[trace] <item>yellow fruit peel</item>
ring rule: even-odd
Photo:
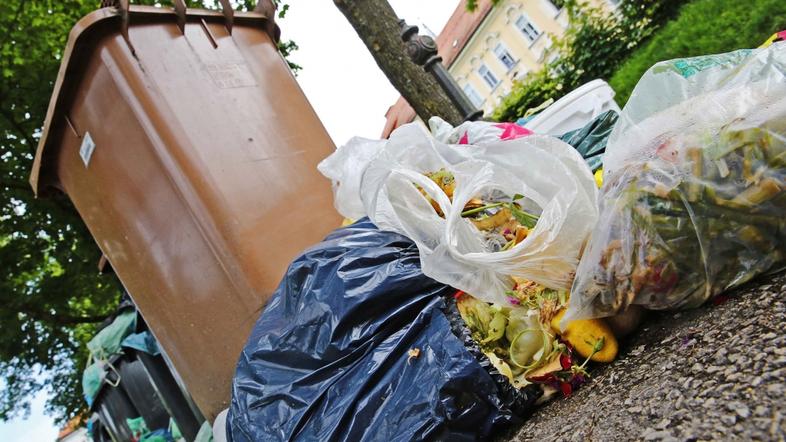
[[[576,320],[569,323],[564,331],[560,331],[559,324],[566,311],[563,308],[557,315],[553,317],[550,323],[552,330],[559,335],[572,346],[577,353],[585,358],[590,357],[591,361],[607,363],[611,362],[616,358],[618,351],[618,343],[609,326],[601,319]],[[593,350],[596,343],[603,338],[603,345],[601,349],[593,354]]]

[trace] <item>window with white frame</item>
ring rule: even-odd
[[[483,103],[483,99],[474,87],[469,84],[464,84],[463,90],[466,95],[475,107],[479,107]]]
[[[548,0],[555,10],[559,11],[560,10],[564,7],[565,1],[566,0]]]
[[[516,63],[515,60],[508,50],[506,46],[502,43],[498,43],[495,48],[494,52],[498,59],[502,64],[508,72]]]
[[[530,43],[534,42],[540,34],[540,32],[531,20],[524,14],[523,14],[516,20],[515,25]]]
[[[493,90],[499,83],[499,79],[491,71],[485,64],[481,64],[481,65],[478,69],[478,73],[488,85]]]

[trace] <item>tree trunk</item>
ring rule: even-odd
[[[393,85],[407,101],[424,122],[433,116],[438,116],[454,125],[460,124],[464,119],[433,77],[409,59],[400,35],[400,29],[397,16],[387,0],[334,0],[335,4],[348,20],[369,50],[379,67]]]

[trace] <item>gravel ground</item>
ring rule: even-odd
[[[786,435],[786,274],[760,280],[733,293],[725,302],[688,311],[652,314],[642,325],[639,331],[622,344],[621,354],[614,363],[596,368],[592,373],[593,380],[570,397],[558,399],[543,407],[520,428],[504,439],[512,441],[548,440],[571,441],[665,440],[673,441],[736,440],[785,441]]]

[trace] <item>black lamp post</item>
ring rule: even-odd
[[[483,111],[476,108],[464,93],[442,63],[442,57],[438,55],[438,48],[433,38],[418,34],[419,30],[418,26],[409,26],[402,18],[399,22],[401,29],[401,36],[406,45],[406,50],[412,61],[421,66],[433,76],[452,102],[458,109],[465,121],[475,121],[483,116]]]

